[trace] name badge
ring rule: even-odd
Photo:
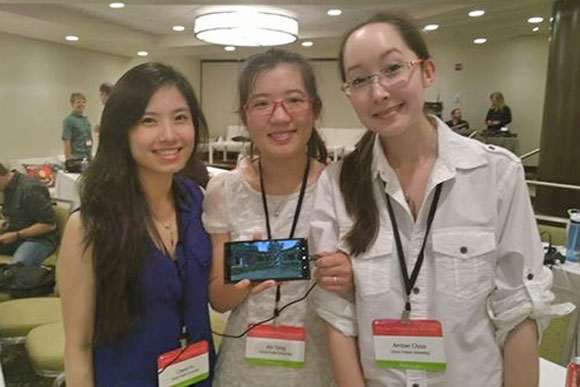
[[[375,350],[375,358],[378,366],[385,368],[420,369],[434,371],[442,371],[446,369],[446,365],[441,324],[438,320],[411,320],[406,322],[396,319],[378,319],[373,321],[372,326]]]
[[[305,343],[306,333],[304,327],[288,326],[277,326],[264,324],[256,327],[249,332],[246,341],[246,360],[250,365],[265,366],[278,366],[290,368],[303,368],[305,361]]]
[[[158,370],[158,383],[159,387],[168,387],[189,386],[209,378],[209,363],[208,342],[204,340],[196,343],[190,344],[183,348],[179,348],[162,354],[157,358]]]

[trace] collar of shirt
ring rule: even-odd
[[[429,116],[436,123],[436,127],[438,140],[438,152],[437,157],[426,192],[430,192],[438,183],[455,178],[457,169],[471,169],[480,167],[486,165],[488,161],[481,147],[477,146],[476,140],[471,140],[467,147],[463,137],[458,134],[453,132],[445,123],[435,116]],[[384,153],[378,136],[375,136],[373,147],[373,160],[371,168],[372,177],[378,177],[386,183],[386,192],[390,195],[397,198],[397,192],[401,190],[395,171],[390,165]],[[404,199],[401,192],[401,199]]]

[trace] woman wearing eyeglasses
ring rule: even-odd
[[[315,292],[311,301],[319,314],[328,323],[329,347],[334,374],[339,386],[454,386],[489,387],[538,385],[538,334],[547,323],[545,316],[549,310],[551,273],[542,266],[542,250],[519,160],[509,152],[456,135],[439,119],[423,112],[425,91],[435,80],[435,66],[420,31],[405,17],[392,14],[379,14],[349,31],[340,47],[339,62],[344,90],[360,120],[369,129],[353,151],[341,162],[327,167],[319,179],[310,239],[315,251],[322,249],[346,252],[351,259],[356,289],[354,303],[327,292]]]
[[[281,282],[269,280],[253,285],[247,278],[233,285],[224,284],[224,242],[258,239],[303,238],[307,236],[312,212],[315,186],[324,165],[319,160],[326,160],[326,150],[314,127],[322,107],[313,71],[309,63],[300,55],[277,49],[272,49],[248,58],[238,81],[240,118],[246,126],[254,147],[254,155],[242,160],[235,171],[218,175],[210,180],[204,206],[204,226],[211,235],[213,256],[210,284],[210,300],[213,308],[221,312],[231,310],[225,334],[238,337],[252,325],[275,316],[285,305],[306,295],[313,282],[308,280]],[[324,386],[333,385],[327,353],[322,320],[307,308],[307,300],[303,300],[283,310],[276,318],[238,338],[225,336],[221,345],[214,383],[218,386]],[[326,254],[322,251],[316,262],[316,279],[318,285],[331,292],[344,292],[352,289],[352,278],[349,260],[342,254]]]

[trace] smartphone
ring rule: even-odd
[[[310,270],[307,240],[303,238],[294,238],[290,239],[280,239],[245,241],[225,242],[224,283],[235,283],[246,278],[254,282],[272,279],[279,281],[299,280],[310,279]]]

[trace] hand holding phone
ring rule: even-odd
[[[252,282],[256,282],[268,280],[282,281],[310,279],[310,267],[308,257],[308,248],[306,239],[300,238],[293,239],[281,239],[246,241],[226,242],[224,248],[225,263],[224,268],[224,283],[234,283],[246,279]],[[253,289],[257,292],[274,285],[267,281]],[[237,286],[248,286],[245,282]]]

